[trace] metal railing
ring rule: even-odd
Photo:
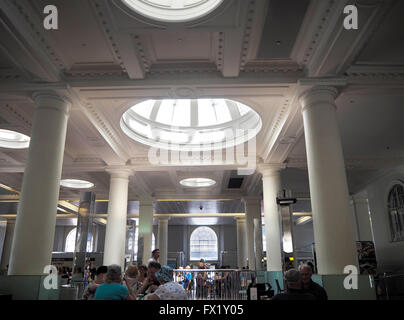
[[[189,300],[247,300],[248,285],[255,282],[255,271],[248,270],[226,269],[174,269],[174,280],[182,285],[187,292]]]
[[[404,300],[404,274],[400,274],[390,275],[385,274],[381,276],[377,276],[374,278],[377,297],[380,300]]]

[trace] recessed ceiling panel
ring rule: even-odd
[[[269,4],[266,20],[261,38],[261,42],[257,56],[257,59],[285,59],[289,58],[291,52],[298,34],[299,30],[304,18],[310,0],[271,0]]]

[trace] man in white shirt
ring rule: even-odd
[[[148,267],[150,262],[159,262],[158,260],[160,256],[160,250],[158,249],[156,249],[152,251],[152,256],[147,262],[147,267]]]

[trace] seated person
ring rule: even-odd
[[[272,300],[315,300],[315,298],[312,294],[304,292],[302,288],[300,271],[292,268],[288,270],[285,274],[286,288],[287,286],[286,293],[280,293],[274,296]]]
[[[106,276],[103,284],[99,285],[96,291],[94,300],[135,300],[136,297],[131,289],[121,284],[122,279],[121,278],[122,274],[121,270],[121,266],[117,265],[109,265]]]
[[[155,275],[157,279],[160,283],[160,285],[154,293],[147,295],[146,300],[186,300],[187,296],[185,289],[178,283],[174,281],[173,274],[173,269],[168,266],[162,266],[160,271]]]
[[[324,301],[328,300],[328,297],[326,292],[324,288],[315,282],[311,280],[312,273],[312,269],[309,265],[305,264],[299,266],[299,271],[301,275],[301,279],[304,291],[313,295],[314,295],[317,301]]]
[[[95,281],[94,282],[89,284],[84,291],[82,298],[84,300],[94,300],[95,293],[99,285],[103,284],[105,275],[107,274],[108,268],[107,266],[100,266],[96,271]]]
[[[147,270],[147,277],[143,282],[141,287],[137,290],[136,295],[139,294],[147,294],[155,291],[160,284],[160,283],[156,278],[155,274],[161,269],[161,265],[157,262],[150,262],[148,267]]]

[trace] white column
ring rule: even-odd
[[[121,265],[123,271],[125,258],[126,238],[127,206],[128,198],[128,189],[129,177],[132,172],[126,168],[111,168],[106,170],[110,173],[110,185],[108,209],[107,223],[106,228],[103,265],[108,265],[114,264]]]
[[[146,264],[151,257],[152,240],[153,224],[153,204],[152,200],[140,200],[139,211],[139,231],[138,235],[139,241],[138,239],[139,247],[143,242],[143,248],[138,248],[138,260],[139,258],[139,254],[141,254],[140,258],[142,259],[142,264]]]
[[[44,273],[44,267],[51,263],[58,198],[59,198],[60,181],[63,161],[68,115],[71,104],[66,99],[52,93],[39,93],[32,96],[36,103],[36,108],[33,121],[27,164],[24,173],[21,195],[16,221],[8,273],[10,275],[40,275]]]
[[[263,259],[263,249],[262,228],[262,219],[260,216],[259,218],[255,218],[253,219],[254,231],[254,237],[255,243],[254,241],[255,261],[255,269],[261,271],[263,268],[262,257]]]
[[[246,232],[246,222],[245,218],[236,218],[237,224],[237,254],[238,268],[242,269],[241,268],[246,266],[247,254]]]
[[[158,247],[160,250],[160,256],[159,261],[161,265],[167,265],[168,247],[168,222],[169,218],[159,218],[158,223]]]
[[[358,241],[373,241],[373,236],[371,222],[369,207],[367,195],[362,193],[352,195],[353,207],[356,221],[357,229]]]
[[[256,259],[255,248],[259,248],[259,245],[256,244],[256,242],[262,240],[262,232],[260,238],[256,238],[254,235],[254,218],[261,219],[261,199],[257,198],[244,198],[245,205],[246,217],[247,241],[248,265],[250,270],[256,270]],[[260,254],[258,251],[258,255],[262,257],[262,252]],[[260,249],[262,250],[262,244]]]
[[[342,274],[346,265],[358,265],[352,221],[350,213],[349,197],[342,148],[336,115],[335,99],[338,91],[333,87],[317,86],[305,92],[300,98],[303,109],[303,116],[308,168],[313,220],[314,233],[318,270],[319,274]]]
[[[281,225],[280,216],[276,199],[278,193],[281,188],[280,177],[280,169],[283,167],[279,165],[261,165],[258,170],[262,173],[263,191],[264,214],[266,241],[267,271],[282,271],[282,254],[281,231]]]
[[[12,243],[15,225],[15,220],[13,219],[8,219],[7,222],[6,227],[6,231],[3,246],[2,254],[1,258],[0,271],[6,270],[9,263],[11,250]]]

